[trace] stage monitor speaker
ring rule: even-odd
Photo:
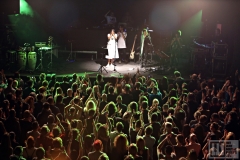
[[[0,10],[1,14],[8,15],[15,14],[19,14],[20,12],[20,0],[1,0],[0,5]]]

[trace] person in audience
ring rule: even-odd
[[[43,147],[40,147],[36,149],[36,156],[32,159],[37,160],[49,160],[45,158],[45,151]]]
[[[146,146],[145,144],[146,144],[144,139],[142,137],[138,137],[137,140],[136,144],[138,149],[138,155],[141,156],[143,160],[149,160],[150,159],[149,150]]]
[[[37,121],[34,121],[32,124],[32,130],[27,132],[27,137],[26,135],[27,138],[31,136],[32,136],[35,142],[36,142],[36,140],[40,135],[39,129],[39,125]]]
[[[13,149],[11,145],[10,135],[7,133],[5,133],[2,138],[2,141],[0,145],[0,155],[1,159],[9,160],[9,158],[12,154],[13,153]]]
[[[122,102],[122,97],[120,94],[118,97],[117,95],[116,102],[117,102],[116,105],[119,111],[119,115],[121,116],[127,111],[127,107],[125,103],[124,105]]]
[[[165,155],[164,150],[165,152],[164,148],[168,145],[176,145],[176,133],[175,135],[172,131],[173,126],[172,123],[168,122],[165,122],[164,126],[165,124],[164,133],[160,136],[159,140],[159,143],[157,148],[159,153],[163,152]]]
[[[193,149],[189,151],[187,158],[189,160],[196,160],[198,156],[197,155],[197,151]]]
[[[7,95],[10,93],[14,95],[15,95],[16,90],[14,89],[12,85],[13,85],[13,79],[11,78],[10,77],[7,81],[7,86],[4,90],[4,94]]]
[[[110,132],[110,136],[109,134],[110,138],[112,147],[113,146],[115,138],[119,135],[121,134],[124,135],[124,133],[122,132],[124,128],[123,124],[120,122],[119,121],[116,125],[116,131],[114,131]]]
[[[31,80],[30,79],[27,83],[27,87],[23,90],[23,97],[21,98],[25,99],[28,95],[29,97],[30,93],[35,92],[34,86],[34,82]]]
[[[52,97],[48,97],[47,101],[49,105],[50,109],[54,115],[58,115],[56,114],[60,113],[60,109],[57,107],[56,106],[54,102],[54,98]],[[56,98],[58,96],[57,94]]]
[[[108,102],[112,102],[116,103],[117,102],[118,104],[117,94],[114,93],[114,88],[111,84],[108,88],[107,101]]]
[[[18,87],[16,88],[22,88],[22,90],[24,86],[24,82],[22,78],[21,77],[21,76],[19,72],[15,72],[14,75],[14,80],[16,80],[18,85],[17,84]]]
[[[23,158],[22,154],[23,156],[23,147],[21,146],[17,146],[14,150],[14,151],[13,155],[10,156],[10,160],[15,160],[16,159],[21,160],[25,160],[27,159]]]
[[[98,160],[101,155],[105,153],[102,152],[103,146],[101,140],[95,140],[93,144],[94,151],[93,152],[89,152],[88,154],[89,160]]]
[[[149,124],[146,124],[144,128],[146,128],[148,126],[152,126],[153,132],[152,131],[152,135],[156,140],[157,143],[160,138],[160,131],[161,125],[158,120],[158,116],[157,113],[153,113],[151,116],[149,113],[149,117],[151,117],[150,122]]]
[[[32,120],[31,115],[31,114],[29,110],[25,110],[23,114],[23,119],[19,120],[20,124],[22,140],[26,140],[27,139],[26,135],[27,137],[27,132],[32,130],[32,123],[31,118]],[[21,143],[24,141],[20,141]]]
[[[131,93],[130,92],[131,86],[128,84],[126,84],[124,88],[124,90],[122,94],[121,93],[122,99],[122,103],[126,105],[130,104],[132,102],[133,98]]]
[[[193,133],[192,133],[189,138],[190,139],[185,139],[186,143],[186,146],[189,153],[191,150],[197,151],[196,152],[196,153],[198,156],[201,150],[201,145],[195,141],[197,141],[197,136]]]
[[[45,124],[47,124],[47,119],[49,115],[52,115],[52,110],[51,112],[50,106],[48,102],[45,102],[43,105],[42,111],[38,114],[37,119],[38,122],[40,127],[41,127]]]
[[[64,114],[64,109],[66,105],[63,103],[63,96],[62,95],[58,95],[56,98],[55,104],[57,108],[59,108],[60,113],[63,114]]]
[[[43,94],[38,94],[36,98],[37,98],[37,100],[34,104],[34,109],[33,113],[34,117],[37,117],[40,112],[42,111],[44,98]]]
[[[97,159],[100,160],[109,160],[109,156],[108,158],[107,154],[103,153],[105,154],[103,154]]]
[[[35,148],[35,142],[34,138],[30,136],[30,137],[27,138],[26,143],[26,147],[23,147],[23,157],[27,159],[27,160],[30,159],[34,159],[32,158],[36,157],[36,152],[37,148]]]
[[[236,139],[239,139],[240,137],[240,130],[239,119],[238,121],[239,117],[235,111],[232,111],[228,113],[226,120],[226,124],[224,129],[228,132],[233,132],[236,137]]]
[[[68,105],[69,105],[73,98],[73,90],[69,88],[67,91],[67,97],[66,95],[63,99],[63,104]]]
[[[7,132],[11,132],[11,131],[15,133],[16,135],[16,139],[18,142],[21,138],[21,129],[19,121],[16,117],[16,113],[14,109],[11,109],[9,113],[9,117],[6,119],[5,123],[5,127],[7,131]]]
[[[115,137],[113,144],[112,148],[111,146],[112,150],[110,155],[110,159],[113,159],[120,160],[124,159],[125,156],[128,155],[128,141],[126,136],[122,134],[119,134],[119,135]]]
[[[143,90],[141,90],[141,83],[140,82],[136,82],[134,88],[132,92],[133,97],[133,101],[138,102],[139,100],[140,95],[143,93]]]
[[[131,118],[130,123],[129,129],[130,143],[136,143],[137,135],[140,130],[140,129],[142,126],[142,122],[139,120],[135,121],[135,125],[133,122],[133,118]]]
[[[153,159],[153,149],[155,148],[154,146],[156,142],[156,139],[152,136],[151,136],[153,132],[152,126],[149,126],[145,128],[145,135],[143,137],[144,140],[147,148],[149,149],[149,159]]]
[[[134,158],[134,160],[143,160],[143,158],[142,157],[138,155],[138,149],[137,145],[132,143],[132,145],[131,143],[128,149],[128,154],[133,156]]]
[[[68,78],[64,76],[62,80],[63,80],[60,84],[60,86],[62,90],[64,95],[67,95],[67,89],[70,88],[69,81],[68,83]]]
[[[11,142],[11,145],[14,150],[17,146],[19,146],[19,144],[16,140],[16,136],[14,132],[10,132],[9,134]]]
[[[144,124],[148,124],[149,123],[148,116],[149,110],[148,109],[149,105],[148,107],[148,101],[142,101],[140,105],[140,111],[142,115]]]
[[[41,128],[40,132],[40,136],[36,139],[36,145],[34,146],[39,147],[40,147],[40,146],[44,148],[45,152],[46,151],[51,147],[52,147],[52,143],[53,139],[49,136],[50,131],[48,127],[45,125]]]
[[[88,156],[89,153],[93,151],[94,151],[94,149],[92,145],[94,140],[93,141],[93,137],[90,135],[86,135],[83,139],[83,143],[82,146],[84,147],[80,148],[80,154],[78,155],[87,156]]]
[[[167,145],[164,150],[164,153],[166,154],[161,153],[160,155],[159,153],[159,159],[174,160],[176,159],[175,153],[174,155],[173,152],[174,151],[172,146],[171,145]]]
[[[186,157],[188,153],[187,152],[187,148],[185,147],[184,136],[182,134],[178,134],[176,138],[176,140],[177,144],[174,146],[174,150],[176,157],[176,159],[178,159],[182,157]]]
[[[101,74],[97,75],[94,86],[90,85],[92,78],[85,74],[81,79],[75,73],[70,81],[66,76],[62,83],[56,82],[56,77],[52,76],[52,80],[48,83],[45,72],[41,74],[36,84],[36,79],[29,77],[24,78],[19,81],[20,75],[12,78],[19,83],[13,87],[10,75],[6,80],[4,73],[0,72],[0,159],[31,159],[40,160],[50,158],[56,160],[69,160],[82,159],[104,160],[145,159],[143,160],[168,159],[195,160],[204,158],[209,160],[208,144],[209,140],[239,140],[240,136],[239,111],[239,98],[237,84],[232,84],[232,80],[228,79],[222,85],[216,85],[216,80],[202,80],[200,75],[193,74],[190,82],[184,80],[179,71],[175,72],[173,81],[165,76],[161,82],[153,78],[149,79],[137,72],[132,78],[130,74],[125,75],[121,78],[111,78],[109,82]],[[20,83],[28,85],[25,89]],[[223,156],[223,153],[219,153],[219,157]],[[159,93],[164,93],[161,97]]]
[[[53,139],[52,144],[53,148],[51,149],[49,153],[52,160],[53,159],[54,159],[58,157],[60,153],[62,153],[64,151],[63,146],[62,139],[59,137],[57,137]]]
[[[154,86],[151,93],[149,95],[149,103],[150,101],[149,105],[151,106],[154,99],[157,99],[160,104],[162,104],[162,95],[158,88],[158,86]]]
[[[69,85],[72,86],[76,81],[77,83],[78,77],[76,73],[75,73],[73,73],[72,77],[73,78],[69,80]]]

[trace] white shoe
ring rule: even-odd
[[[112,65],[111,63],[110,67],[114,67],[113,63]]]
[[[108,65],[107,63],[106,68],[110,67],[109,63]]]

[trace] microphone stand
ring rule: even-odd
[[[144,43],[145,39],[143,33],[141,33],[141,48],[140,49],[141,59],[140,66],[141,64],[140,68],[143,68],[143,55]]]
[[[149,34],[149,38],[150,44],[152,48],[151,61],[150,62],[154,61],[152,59],[153,54],[155,53],[154,48],[154,46],[151,39],[150,32]]]
[[[120,75],[122,74],[116,70],[116,64],[115,64],[115,60],[116,58],[114,59],[113,64],[114,65],[114,70],[113,71],[119,73]],[[117,41],[114,36],[114,38],[115,39],[115,54],[114,57],[116,57]],[[115,36],[115,35],[114,35]]]

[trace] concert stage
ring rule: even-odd
[[[129,63],[124,63],[118,64],[120,63],[116,62],[116,68],[115,66],[116,71],[114,71],[114,67],[112,67],[106,68],[105,65],[107,64],[107,60],[104,59],[103,61],[101,59],[95,60],[91,60],[91,58],[77,58],[76,61],[75,61],[70,62],[65,60],[67,59],[62,57],[54,60],[52,69],[49,69],[45,67],[42,71],[40,70],[36,70],[32,72],[31,72],[24,70],[20,70],[21,76],[34,76],[38,77],[38,75],[42,72],[44,72],[48,74],[48,76],[51,76],[51,74],[56,74],[57,78],[58,77],[68,76],[71,77],[73,73],[76,73],[80,76],[84,76],[85,72],[92,78],[94,78],[97,74],[101,73],[98,71],[101,65],[99,63],[103,62],[105,69],[107,70],[102,70],[102,75],[105,77],[121,77],[125,74],[129,74],[133,76],[137,71],[138,67],[139,68],[140,74],[146,76],[150,76],[157,79],[161,79],[163,76],[167,76],[169,79],[173,79],[174,75],[173,74],[174,70],[168,71],[164,70],[158,66],[159,64],[154,63],[150,65],[149,63],[146,67],[141,68],[141,64],[137,62],[130,61]],[[15,71],[18,71],[18,68],[12,69],[14,68],[5,71],[6,76],[12,76]],[[188,72],[190,71],[182,71],[183,76],[187,78],[190,73]]]

